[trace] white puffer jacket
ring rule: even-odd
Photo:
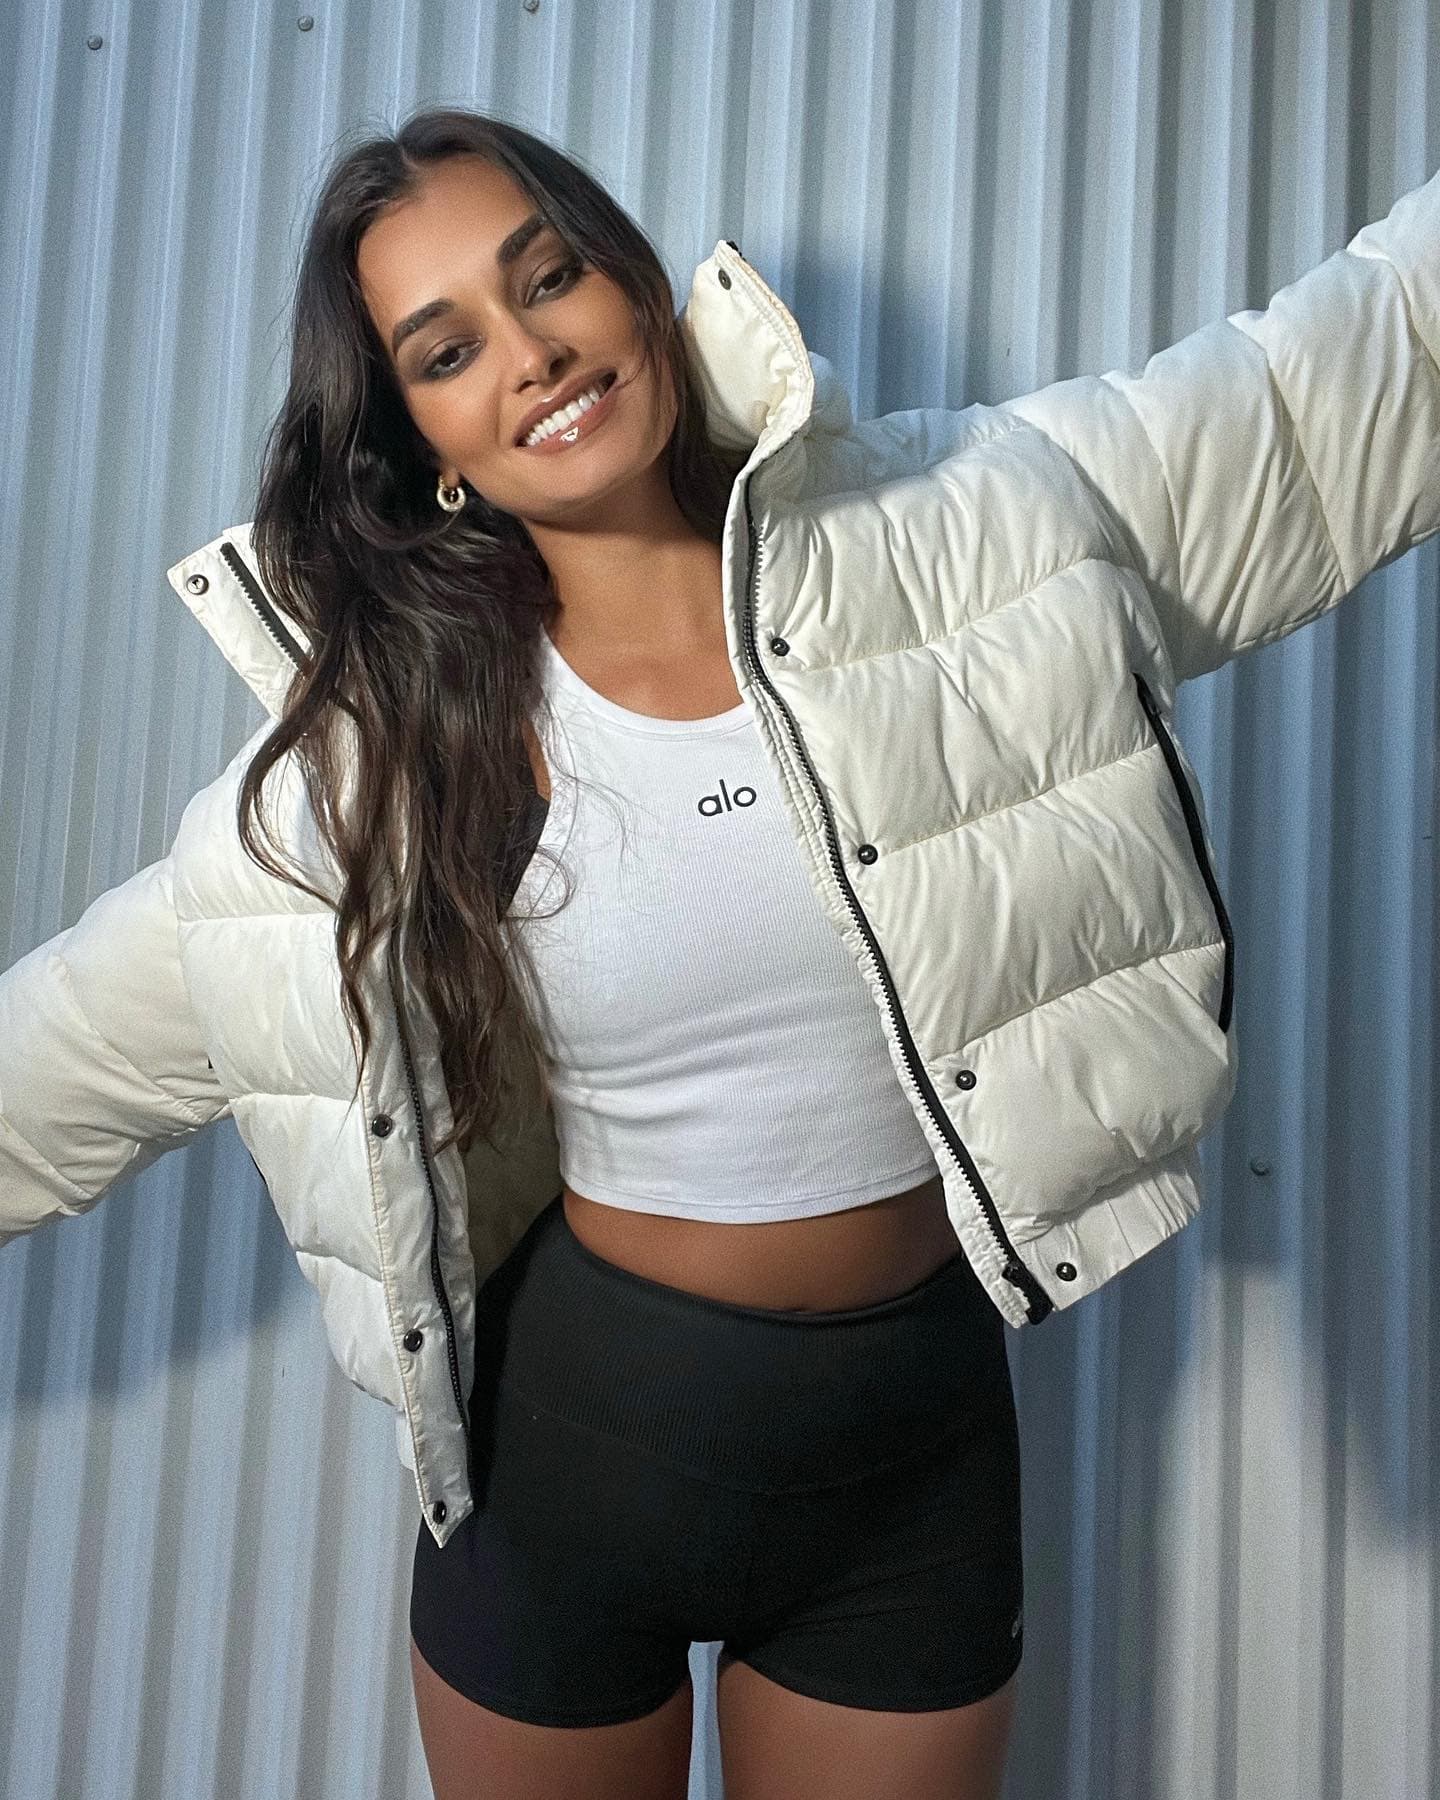
[[[722,553],[728,648],[821,908],[855,958],[881,1012],[894,1069],[934,1150],[956,1236],[1003,1317],[1017,1327],[1079,1300],[1188,1223],[1201,1203],[1197,1142],[1225,1111],[1236,1081],[1233,948],[1196,777],[1170,723],[1177,684],[1317,618],[1381,566],[1440,528],[1440,174],[1259,310],[1212,323],[1128,373],[1070,379],[1004,405],[904,411],[858,424],[826,358],[807,351],[792,315],[730,242],[697,268],[682,321],[717,440],[751,451],[731,495]],[[0,1242],[94,1205],[114,1182],[229,1113],[260,1169],[347,1377],[398,1410],[397,1441],[438,1544],[472,1511],[466,1452],[477,1288],[561,1184],[551,1115],[537,1104],[515,1155],[432,1149],[451,1121],[431,1014],[407,980],[402,1021],[376,952],[366,989],[378,1035],[357,1106],[329,909],[255,867],[235,826],[238,783],[268,724],[186,808],[171,849],[0,975]],[[273,716],[305,639],[258,586],[248,524],[226,530],[168,570],[170,583]],[[318,844],[293,759],[268,785],[293,855]],[[335,883],[316,850],[308,864],[325,892]]]

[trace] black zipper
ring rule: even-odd
[[[445,1321],[447,1352],[454,1395],[468,1445],[469,1426],[456,1349],[453,1316],[443,1278],[439,1255],[440,1217],[438,1199],[427,1152],[423,1109],[399,997],[391,992],[408,1080],[422,1166],[432,1206],[431,1280]],[[296,639],[284,626],[257,579],[233,544],[222,541],[219,550],[241,587],[243,593],[280,649],[301,669],[305,658]]]
[[[1234,940],[1232,928],[1206,848],[1199,811],[1172,738],[1144,676],[1138,671],[1132,671],[1142,706],[1156,735],[1184,812],[1193,852],[1212,901],[1225,945],[1223,984],[1217,1022],[1222,1031],[1228,1031],[1232,1013],[1234,978]]]
[[[220,552],[240,585],[245,596],[260,618],[268,633],[285,654],[301,669],[305,666],[306,658],[298,642],[286,627],[243,558],[230,542],[224,541],[219,546]]]
[[[976,1197],[983,1217],[1005,1258],[1002,1274],[1025,1298],[1029,1323],[1038,1323],[1054,1311],[1054,1304],[1020,1259],[1000,1222],[998,1211],[966,1147],[957,1134],[921,1064],[891,976],[872,929],[845,872],[829,804],[816,775],[792,714],[768,679],[758,655],[754,618],[761,550],[750,506],[750,480],[745,483],[745,504],[751,566],[744,621],[746,646],[752,671],[783,714],[797,755],[806,771],[825,820],[827,851],[831,867],[850,911],[865,938],[883,985],[887,1008],[901,1043],[908,1071],[930,1115]]]

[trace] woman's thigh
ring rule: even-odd
[[[554,1800],[560,1794],[571,1800],[685,1800],[692,1742],[693,1688],[690,1679],[656,1710],[640,1718],[607,1725],[574,1727],[535,1725],[485,1708],[448,1685],[423,1659],[412,1637],[410,1653],[418,1722],[435,1800]]]
[[[736,1660],[722,1667],[717,1683],[717,1716],[726,1800],[893,1800],[1000,1800],[1019,1680],[1018,1669],[996,1693],[965,1705],[927,1712],[895,1712],[846,1706],[798,1694]]]

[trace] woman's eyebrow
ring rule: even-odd
[[[496,262],[502,268],[507,267],[519,257],[542,228],[548,223],[543,214],[537,212],[530,215],[503,240],[497,249]],[[402,342],[434,318],[454,309],[454,301],[443,297],[429,301],[399,321],[392,332],[391,342],[392,356],[397,355]]]

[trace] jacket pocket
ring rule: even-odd
[[[1182,766],[1176,746],[1146,681],[1140,672],[1132,671],[1141,704],[1159,743],[1184,813],[1193,853],[1211,899],[1225,945],[1222,992],[1217,1021],[1221,1030],[1228,1032],[1233,1006],[1234,967],[1234,938],[1232,928],[1206,846],[1199,809]]]

